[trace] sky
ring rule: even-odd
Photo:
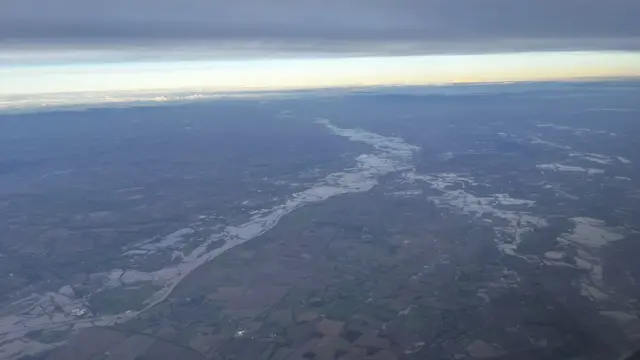
[[[0,9],[0,96],[92,91],[181,90],[228,90],[300,88],[365,85],[429,84],[454,82],[505,81],[640,76],[640,0],[287,0],[54,0],[1,0]]]

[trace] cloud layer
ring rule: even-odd
[[[473,47],[493,49],[518,50],[550,48],[582,49],[587,48],[626,49],[635,48],[640,34],[640,1],[633,0],[361,0],[135,0],[98,1],[94,0],[8,0],[0,2],[0,39],[13,42],[102,43],[132,43],[236,40],[249,41],[275,41],[281,43],[315,43],[336,48],[336,43],[358,43],[365,47],[373,47],[377,44],[404,42],[414,44],[429,44],[434,47],[450,44],[452,49]]]

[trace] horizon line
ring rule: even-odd
[[[367,90],[377,90],[381,91],[393,89],[459,87],[496,86],[541,85],[559,83],[573,84],[616,83],[640,83],[640,76],[587,76],[562,79],[551,79],[529,80],[447,82],[427,84],[390,84],[378,85],[306,87],[283,89],[238,89],[222,91],[218,90],[195,90],[183,89],[172,91],[166,89],[146,90],[126,90],[112,91],[107,90],[78,92],[58,92],[37,94],[44,96],[54,96],[58,98],[48,98],[32,99],[32,94],[0,96],[0,115],[22,113],[34,113],[52,111],[78,111],[128,107],[145,107],[179,105],[207,101],[232,100],[247,100],[262,96],[272,98],[281,95],[286,96],[298,93],[331,96],[335,96],[339,94],[327,94],[326,92],[340,90],[347,94],[356,94],[360,91]],[[72,95],[77,102],[62,102]],[[85,94],[87,98],[78,100],[79,93]],[[141,98],[126,98],[126,96],[137,96]],[[457,96],[471,95],[473,94],[457,94]],[[100,95],[105,97],[95,99]],[[42,103],[48,100],[52,103]],[[412,96],[429,96],[427,95],[417,95]]]

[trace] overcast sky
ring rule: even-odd
[[[0,95],[100,91],[171,89],[222,89],[275,88],[434,83],[466,81],[497,81],[559,79],[585,77],[640,76],[640,0],[0,0]]]
[[[496,48],[501,52],[511,46],[517,50],[535,50],[547,47],[573,49],[628,49],[640,46],[636,40],[640,37],[640,1],[636,0],[108,0],[1,0],[0,5],[0,38],[13,42],[71,44],[111,44],[126,43],[145,44],[164,42],[181,43],[208,40],[251,40],[270,41],[282,44],[315,44],[335,49],[338,43],[353,42],[377,48],[377,43],[406,42],[415,46],[440,44],[438,51],[447,51],[443,43],[448,43],[456,51],[464,51],[465,47],[478,50]]]

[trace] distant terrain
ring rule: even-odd
[[[640,347],[640,148],[640,83],[611,81],[391,88],[244,98],[209,99],[162,106],[102,108],[0,114],[0,359],[76,359],[80,360],[205,359],[269,360],[328,359],[616,359]]]

